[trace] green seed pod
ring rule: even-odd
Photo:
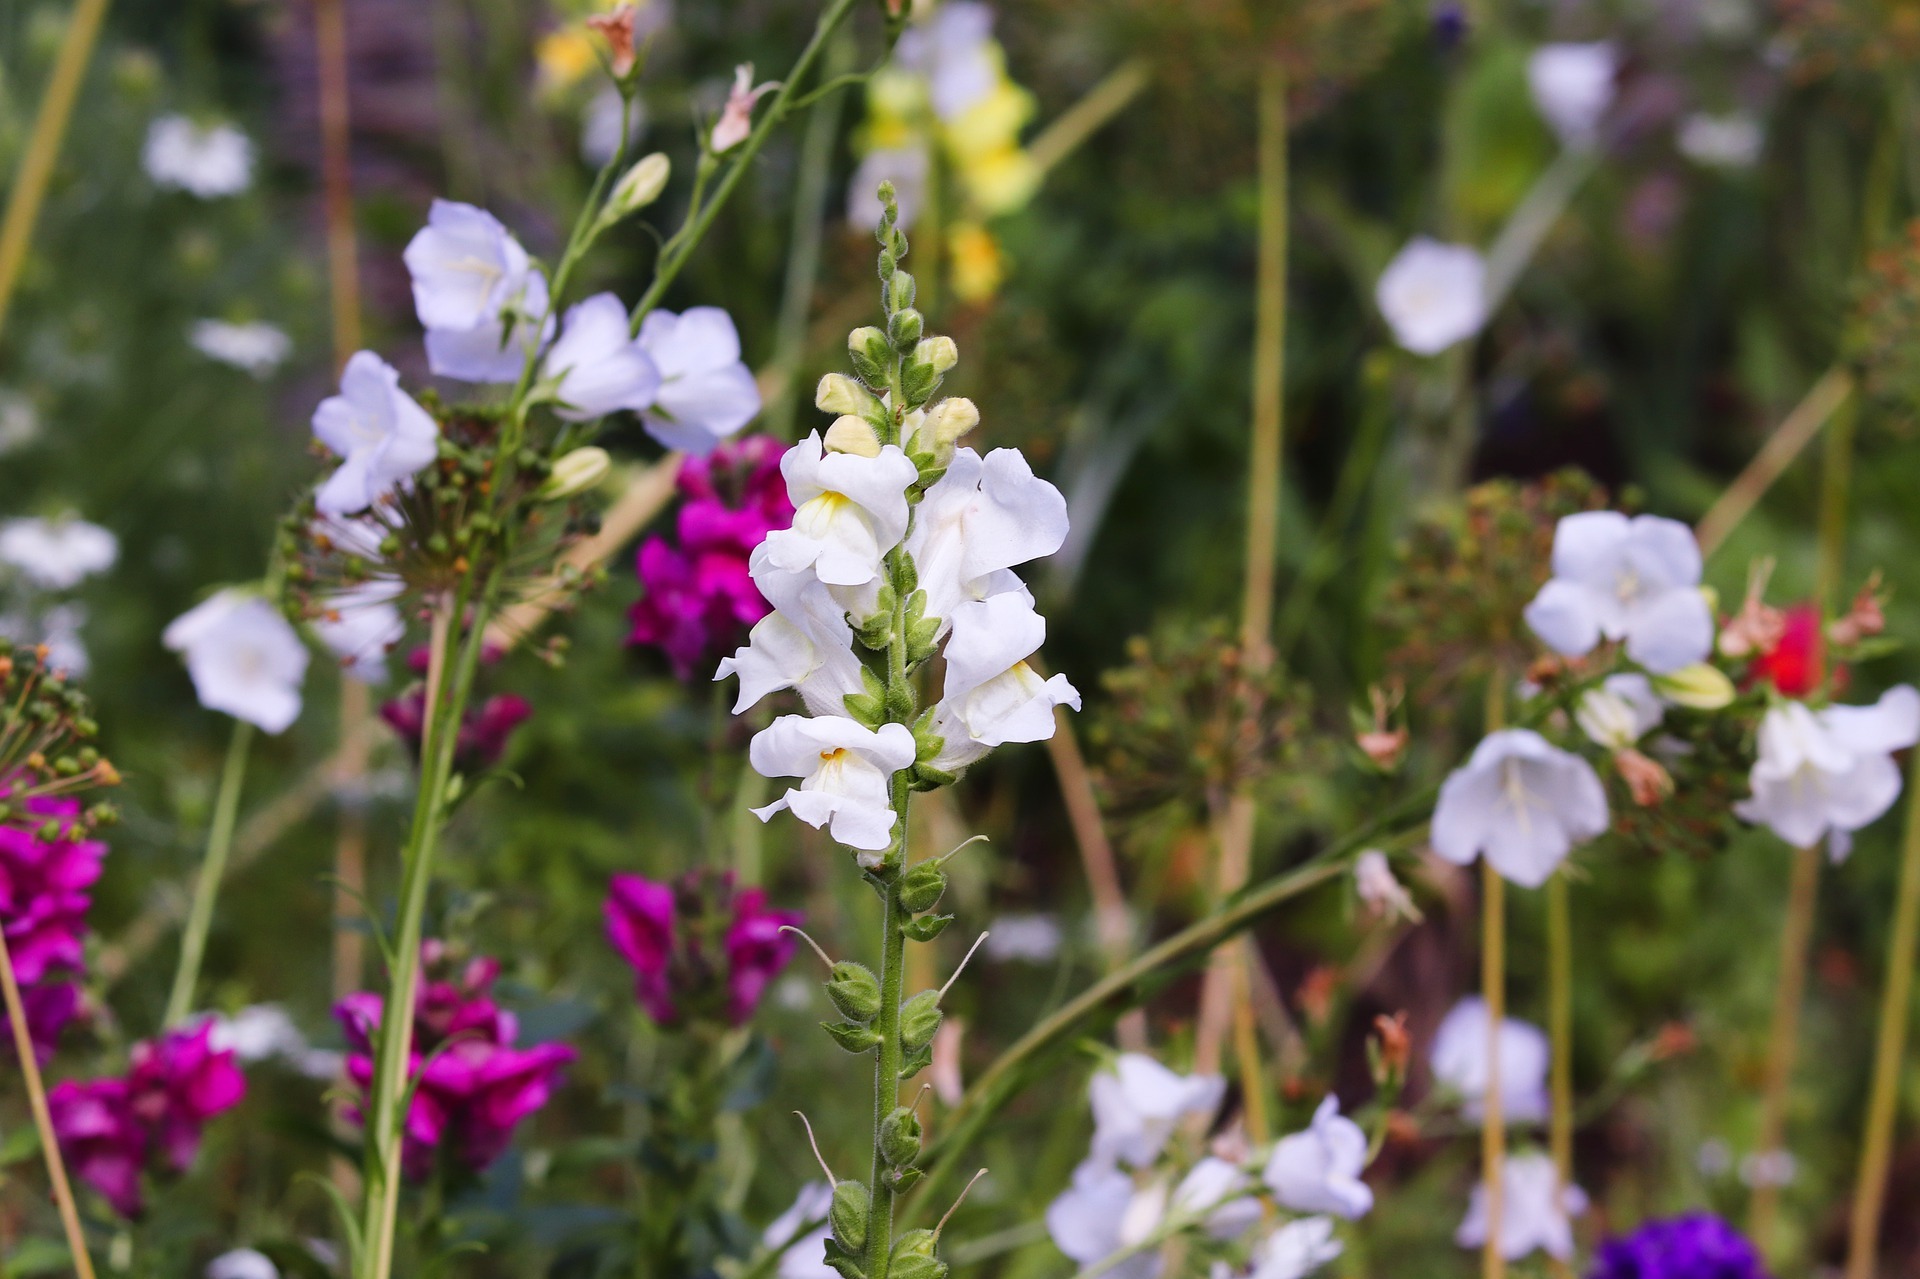
[[[863,1183],[851,1180],[843,1180],[834,1188],[829,1219],[834,1238],[846,1251],[857,1254],[865,1249],[870,1204],[869,1192]]]
[[[917,914],[933,907],[939,901],[947,886],[948,878],[936,860],[929,860],[918,863],[906,871],[901,880],[899,888],[899,900],[906,909]]]
[[[917,1229],[902,1233],[892,1250],[887,1274],[894,1279],[945,1279],[949,1268],[934,1255],[938,1237],[932,1230]]]
[[[940,992],[936,990],[923,991],[905,1002],[900,1009],[900,1037],[902,1045],[910,1052],[929,1045],[940,1027],[943,1015],[939,1007]]]
[[[873,972],[857,962],[842,961],[833,965],[830,980],[824,984],[830,1000],[842,1016],[853,1022],[864,1023],[871,1021],[878,1013],[881,1002],[879,982]]]
[[[923,1137],[922,1126],[916,1113],[909,1107],[898,1107],[882,1120],[878,1135],[878,1149],[888,1164],[898,1167],[912,1164],[919,1157]]]

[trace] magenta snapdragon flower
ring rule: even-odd
[[[78,992],[72,980],[84,970],[85,917],[91,903],[90,890],[100,875],[106,848],[104,842],[75,838],[80,804],[74,799],[40,798],[27,800],[25,817],[33,828],[0,824],[0,923],[25,1003],[30,1035],[41,1058],[51,1055],[57,1036],[78,1008]],[[41,824],[51,821],[62,827],[53,839],[42,838]]]
[[[530,702],[515,694],[497,694],[466,710],[455,743],[455,768],[469,773],[496,765],[503,756],[513,732],[533,713]],[[379,714],[417,756],[424,736],[426,701],[424,685],[416,685],[380,705]],[[428,670],[429,652],[420,646],[407,655],[409,668],[423,676]],[[482,650],[481,663],[489,665],[501,658],[502,651],[489,645]]]
[[[751,1018],[769,982],[789,962],[797,942],[781,929],[801,922],[798,912],[768,910],[763,889],[736,889],[732,874],[694,871],[666,884],[630,874],[614,875],[604,910],[610,944],[636,971],[636,998],[651,1019],[666,1026],[705,1016],[739,1026]]]
[[[143,1211],[142,1172],[165,1176],[183,1174],[192,1166],[206,1123],[243,1100],[246,1083],[231,1051],[212,1047],[213,1024],[209,1021],[189,1030],[173,1031],[134,1046],[127,1075],[84,1082],[64,1081],[49,1092],[48,1101],[57,1138],[74,1175],[99,1191],[119,1214],[133,1219]]]
[[[414,1037],[408,1072],[415,1083],[407,1118],[402,1159],[408,1177],[426,1179],[442,1155],[466,1171],[480,1172],[505,1152],[519,1123],[547,1104],[576,1051],[556,1042],[519,1049],[517,1019],[497,1006],[489,994],[499,969],[495,960],[476,957],[456,975],[448,975],[449,961],[443,944],[431,940],[422,946],[422,964],[429,974],[416,999]],[[380,1024],[383,1002],[378,993],[361,992],[347,997],[334,1009],[349,1042],[348,1076],[365,1091],[374,1074],[373,1037]]]
[[[709,455],[683,461],[676,483],[685,500],[677,516],[678,547],[655,535],[642,544],[636,556],[636,573],[644,592],[630,611],[630,643],[662,648],[680,679],[692,679],[771,610],[748,573],[748,557],[770,531],[789,527],[794,513],[779,467],[782,446],[763,434],[722,445]]]

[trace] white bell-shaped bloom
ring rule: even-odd
[[[1195,1164],[1173,1190],[1169,1210],[1178,1215],[1198,1219],[1213,1238],[1224,1240],[1236,1238],[1261,1220],[1263,1209],[1253,1192],[1256,1183],[1242,1168],[1226,1160],[1208,1155]]]
[[[1504,1161],[1502,1205],[1498,1249],[1510,1262],[1539,1250],[1564,1262],[1574,1254],[1571,1218],[1584,1212],[1588,1202],[1584,1193],[1576,1186],[1561,1187],[1552,1158],[1542,1153],[1510,1154]],[[1484,1247],[1488,1233],[1486,1188],[1484,1182],[1473,1189],[1468,1213],[1454,1236],[1460,1247]]]
[[[548,284],[543,272],[530,269],[508,307],[467,328],[427,328],[424,339],[429,368],[437,376],[475,383],[513,383],[522,376],[530,354],[552,337],[556,321],[549,313],[550,303]]]
[[[1328,1214],[1350,1220],[1365,1215],[1373,1205],[1373,1191],[1360,1179],[1365,1167],[1368,1145],[1365,1133],[1354,1123],[1340,1114],[1338,1099],[1330,1094],[1321,1102],[1308,1129],[1281,1139],[1275,1146],[1262,1176],[1280,1206],[1299,1212]]]
[[[946,648],[946,672],[942,698],[936,707],[931,729],[944,740],[932,766],[948,773],[963,769],[1000,744],[1049,740],[1055,730],[1054,707],[1064,705],[1080,709],[1080,695],[1063,674],[1042,679],[1024,660],[1040,648],[1047,626],[1026,594],[1008,592],[980,601],[964,601],[954,607],[952,636]]]
[[[436,198],[431,207],[428,222],[412,239],[402,255],[411,277],[418,319],[426,329],[469,330],[497,321],[502,312],[517,305],[534,269],[523,247],[493,214],[469,204]]]
[[[749,556],[749,569],[758,588],[774,609],[750,630],[748,643],[720,662],[714,680],[737,676],[741,682],[733,713],[740,713],[773,692],[790,687],[797,690],[810,711],[817,715],[845,715],[844,697],[865,692],[861,664],[853,649],[853,636],[841,606],[812,572],[790,572],[771,567],[769,546],[764,542]]]
[[[1408,242],[1383,271],[1376,285],[1375,301],[1400,347],[1419,355],[1432,356],[1476,335],[1488,320],[1487,267],[1484,257],[1472,247],[1444,243],[1418,235]]]
[[[275,735],[292,724],[301,709],[301,688],[310,654],[286,619],[264,599],[242,590],[223,590],[173,621],[162,635],[166,647],[182,655],[202,705],[248,722]]]
[[[1676,130],[1675,140],[1678,150],[1689,159],[1709,167],[1730,169],[1749,168],[1756,164],[1764,148],[1765,136],[1760,123],[1750,114],[1736,112],[1722,115],[1694,113],[1684,118]]]
[[[1487,1006],[1483,998],[1472,996],[1461,999],[1441,1022],[1432,1045],[1430,1063],[1437,1083],[1461,1099],[1464,1114],[1476,1123],[1483,1120],[1490,1073],[1490,1053],[1494,1051]],[[1505,1123],[1539,1123],[1546,1119],[1549,1107],[1547,1084],[1550,1056],[1549,1038],[1538,1027],[1516,1018],[1503,1018],[1498,1033],[1499,1094]]]
[[[326,611],[312,622],[314,632],[339,663],[343,672],[361,683],[379,683],[387,676],[386,655],[405,637],[405,622],[394,600],[400,589],[397,582],[373,580],[334,594],[326,601]]]
[[[284,362],[292,352],[292,341],[285,332],[273,325],[261,322],[233,323],[216,319],[202,319],[189,329],[189,339],[194,348],[211,359],[242,370],[257,378],[266,378]]]
[[[253,145],[245,133],[223,122],[204,126],[178,114],[156,118],[150,125],[142,150],[142,163],[148,175],[158,186],[185,191],[203,200],[239,194],[250,186],[253,166]]]
[[[1525,610],[1525,620],[1545,644],[1564,656],[1581,656],[1591,651],[1602,639],[1625,641],[1628,656],[1654,674],[1667,674],[1708,659],[1715,637],[1711,608],[1699,588],[1703,563],[1692,529],[1680,522],[1648,515],[1630,518],[1612,510],[1567,515],[1556,527],[1552,556],[1552,577]]]
[[[772,1221],[762,1234],[762,1245],[770,1251],[781,1251],[776,1273],[779,1279],[839,1279],[839,1275],[824,1263],[824,1246],[831,1228],[824,1222],[832,1203],[832,1187],[824,1182],[810,1182],[803,1186],[792,1205]],[[802,1229],[814,1222],[822,1223],[802,1235]]]
[[[1575,709],[1575,721],[1592,742],[1611,751],[1629,750],[1647,733],[1660,724],[1664,713],[1664,704],[1645,675],[1628,672],[1609,676],[1598,686],[1587,691]]]
[[[750,763],[763,777],[802,777],[801,784],[770,804],[752,811],[764,822],[784,808],[814,828],[829,827],[832,838],[853,849],[876,852],[889,846],[896,817],[889,792],[890,776],[914,763],[915,747],[911,730],[898,723],[884,724],[876,731],[847,718],[824,716],[816,718],[783,715],[751,740]]]
[[[1566,147],[1589,148],[1598,140],[1601,122],[1614,99],[1619,54],[1608,41],[1585,43],[1558,43],[1542,45],[1530,55],[1527,71],[1530,89],[1538,111]]]
[[[215,1257],[206,1267],[204,1279],[280,1279],[281,1272],[269,1257],[255,1249],[243,1248],[229,1251]]]
[[[1604,789],[1594,769],[1582,758],[1552,745],[1531,730],[1511,729],[1492,732],[1478,746],[1469,761],[1443,782],[1431,824],[1430,838],[1434,851],[1446,860],[1465,866],[1482,854],[1504,878],[1531,889],[1545,883],[1573,847],[1606,831],[1609,819]]]
[[[642,323],[637,341],[653,360],[663,380],[654,402],[641,416],[645,429],[664,446],[702,456],[746,425],[761,410],[761,397],[753,376],[742,361],[738,333],[728,313],[720,308],[702,305],[678,314],[660,310],[650,312]]]
[[[955,607],[964,600],[982,600],[993,594],[1026,590],[1009,570],[1022,563],[1053,554],[1063,545],[1069,528],[1066,500],[1052,483],[1035,476],[1023,455],[1016,449],[995,449],[983,459],[971,448],[956,448],[944,476],[928,489],[919,506],[908,546],[921,586],[927,593],[926,615],[951,622]]]
[[[589,421],[620,410],[640,410],[651,406],[661,386],[661,375],[651,356],[629,334],[629,321],[625,306],[613,293],[600,293],[568,309],[558,336],[543,359],[543,376],[555,383],[556,415],[567,421]]]
[[[51,520],[35,517],[21,517],[0,522],[0,562],[16,570],[33,586],[46,590],[60,591],[72,589],[87,577],[109,569],[117,561],[118,543],[113,533],[102,527],[74,517]]]
[[[1108,1163],[1121,1162],[1137,1168],[1146,1167],[1156,1159],[1182,1119],[1190,1115],[1211,1115],[1218,1107],[1225,1091],[1225,1080],[1216,1075],[1181,1076],[1148,1055],[1123,1052],[1115,1061],[1113,1070],[1095,1073],[1090,1084],[1090,1100],[1095,1124],[1090,1159]]]
[[[1044,1217],[1051,1238],[1060,1251],[1083,1267],[1100,1263],[1119,1251],[1145,1243],[1160,1229],[1166,1215],[1167,1189],[1161,1181],[1137,1188],[1129,1175],[1110,1164],[1093,1157],[1076,1168],[1069,1188],[1050,1204]],[[1149,1249],[1107,1269],[1105,1273],[1124,1279],[1155,1279],[1162,1272],[1159,1251]]]
[[[1920,737],[1920,692],[1903,684],[1887,691],[1873,706],[1832,706],[1816,712],[1795,701],[1777,705],[1766,712],[1758,733],[1758,756],[1749,777],[1752,796],[1733,805],[1736,814],[1750,823],[1766,825],[1788,843],[1801,848],[1827,837],[1835,860],[1842,860],[1850,850],[1850,835],[1887,812],[1901,790],[1902,778],[1891,752],[1913,746]]]
[[[908,528],[907,488],[916,481],[918,470],[899,448],[889,445],[872,458],[848,453],[826,453],[818,431],[788,449],[780,465],[796,512],[790,529],[771,532],[765,542],[769,566],[789,572],[813,571],[828,586],[862,587],[880,577],[883,557],[900,543]]]
[[[323,514],[345,516],[365,509],[436,459],[439,433],[434,419],[399,387],[399,373],[371,351],[361,351],[350,358],[341,377],[340,394],[322,401],[312,417],[314,435],[343,460],[316,493],[316,507]]]
[[[1280,1227],[1252,1249],[1248,1279],[1304,1279],[1329,1262],[1338,1258],[1343,1251],[1343,1245],[1334,1235],[1335,1223],[1327,1217],[1316,1216],[1297,1219]],[[1212,1279],[1229,1279],[1217,1262]]]

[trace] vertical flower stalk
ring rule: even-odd
[[[1486,1231],[1482,1252],[1483,1279],[1503,1279],[1506,1269],[1502,1232],[1506,1178],[1505,1118],[1502,1093],[1500,1035],[1505,1016],[1505,881],[1490,858],[1482,860],[1482,994],[1487,1010],[1488,1039],[1485,1101],[1481,1135]]]
[[[1570,887],[1565,870],[1555,873],[1546,886],[1546,927],[1548,951],[1550,1083],[1549,1145],[1562,1198],[1573,1185],[1573,1149],[1574,1127],[1572,1067],[1572,964],[1573,960]],[[1571,1279],[1573,1272],[1567,1263],[1557,1258],[1549,1258],[1549,1265],[1557,1279]]]
[[[193,1011],[193,1002],[216,904],[230,854],[254,727],[245,719],[235,719],[219,784],[211,825],[182,938],[180,954],[165,1011],[164,1026],[179,1028]]]

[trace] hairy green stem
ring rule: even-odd
[[[235,720],[216,798],[208,839],[183,933],[180,954],[164,1017],[164,1024],[170,1028],[179,1026],[190,1015],[215,907],[231,849],[254,726],[245,720]]]
[[[868,1279],[886,1279],[892,1243],[894,1196],[891,1171],[880,1150],[881,1125],[896,1104],[901,1061],[899,1018],[905,971],[905,936],[900,927],[911,917],[899,901],[898,871],[886,877],[881,967],[879,977],[881,991],[880,1010],[873,1026],[881,1039],[876,1051],[873,1108],[873,1144],[865,1269]],[[906,775],[896,773],[892,787],[897,816],[896,827],[903,862],[906,849],[907,815]]]

